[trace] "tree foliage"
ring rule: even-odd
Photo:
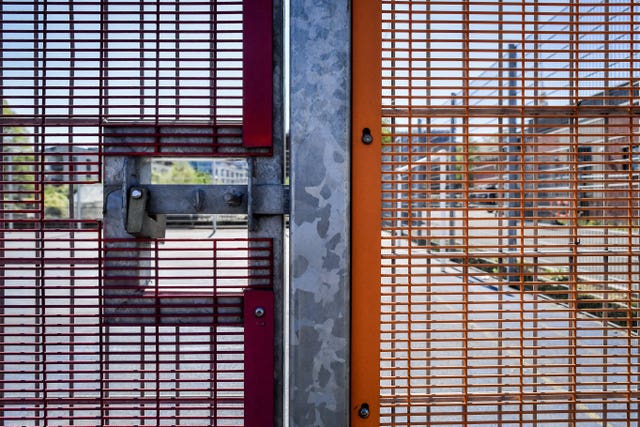
[[[50,218],[69,218],[69,201],[68,184],[62,185],[45,185],[44,197],[45,207],[45,217]]]
[[[168,169],[156,169],[152,171],[152,182],[159,184],[211,184],[211,176],[201,171],[197,170],[186,161],[176,161],[171,164]]]
[[[2,140],[2,156],[3,164],[2,169],[3,181],[5,181],[3,195],[5,202],[8,202],[8,206],[9,210],[19,211],[33,208],[34,203],[36,199],[35,190],[35,179],[36,167],[34,151],[29,139],[25,128],[14,126],[4,126]],[[11,116],[15,114],[5,103],[3,106],[3,117]]]

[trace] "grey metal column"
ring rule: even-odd
[[[521,191],[519,183],[520,181],[520,157],[525,155],[524,151],[519,148],[522,146],[519,135],[520,133],[516,117],[509,117],[509,127],[506,151],[508,154],[508,164],[507,168],[508,172],[507,192],[508,242],[508,251],[512,253],[516,252],[516,246],[518,242],[518,232],[517,228],[521,220],[521,211],[519,191]],[[509,44],[508,59],[508,85],[509,89],[508,93],[509,97],[508,104],[512,108],[518,105],[517,95],[518,97],[517,64],[517,45],[513,44]],[[520,259],[512,256],[508,257],[508,282],[517,284],[520,280]]]
[[[290,426],[295,427],[324,426],[347,426],[349,419],[349,351],[349,273],[350,159],[349,155],[350,133],[350,35],[351,31],[350,0],[291,0],[290,29],[291,68],[290,123],[292,177],[291,182],[292,206],[291,210],[290,355]]]

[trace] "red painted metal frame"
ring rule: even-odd
[[[123,321],[111,319],[116,298],[105,297],[105,245],[99,215],[84,215],[73,196],[102,181],[104,157],[110,155],[238,157],[270,155],[272,103],[271,1],[243,0],[206,1],[196,0],[143,1],[95,0],[31,1],[5,0],[0,7],[0,100],[3,104],[0,131],[0,426],[46,425],[241,426],[254,409],[245,411],[243,293],[248,286],[272,288],[273,269],[272,244],[246,240],[168,238],[137,254],[151,265],[146,271],[130,267],[126,274],[148,282],[135,302],[144,308]],[[61,194],[69,200],[62,213],[51,212],[50,201]],[[197,314],[210,301],[209,314]],[[236,261],[244,266],[232,274]],[[272,386],[265,396],[273,400]],[[262,333],[249,331],[263,341]],[[252,65],[243,68],[243,57]],[[267,414],[265,405],[256,413]],[[256,362],[264,367],[262,355]]]
[[[245,403],[245,427],[264,427],[273,426],[274,414],[274,338],[275,334],[274,323],[274,296],[273,291],[259,288],[250,288],[244,292],[244,325],[245,335],[244,356],[245,364],[244,381]]]
[[[71,144],[103,147],[100,126],[152,126],[147,130],[132,133],[131,143],[147,154],[175,155],[177,145],[186,146],[191,156],[263,156],[271,154],[273,96],[272,63],[272,1],[234,0],[204,2],[195,0],[137,2],[99,1],[26,2],[15,0],[2,2],[2,87],[0,97],[10,113],[3,111],[0,120],[4,136],[10,138],[9,128],[22,127],[24,137],[37,138],[47,134],[47,145],[62,144],[65,139]],[[178,141],[163,127],[177,125],[198,128],[198,141]],[[131,154],[131,150],[124,146],[121,152]]]
[[[271,242],[267,239],[166,239],[157,243],[150,260],[151,268],[142,276],[153,280],[142,300],[148,316],[131,316],[132,322],[115,324],[105,315],[106,307],[101,286],[104,279],[102,241],[97,223],[85,221],[37,221],[42,230],[0,229],[3,234],[1,270],[3,279],[0,324],[0,426],[43,425],[123,425],[158,426],[163,425],[264,426],[264,420],[273,413],[273,310]],[[244,303],[220,308],[246,314],[246,327],[242,315],[208,316],[208,323],[196,313],[188,314],[194,307],[187,297],[231,296],[235,299],[242,297],[242,284],[246,290]],[[163,298],[173,298],[171,317],[184,312],[180,322],[162,322]],[[247,270],[233,268],[238,262],[248,266],[250,261],[261,266]],[[253,315],[258,306],[265,308],[265,315],[259,319]]]
[[[270,147],[272,143],[273,76],[272,69],[273,62],[272,45],[272,0],[245,0],[243,18],[243,146],[253,148]]]

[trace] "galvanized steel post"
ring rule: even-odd
[[[350,0],[336,0],[320,2],[312,0],[296,0],[291,2],[291,68],[290,129],[292,174],[290,319],[290,426],[348,426],[349,396],[348,392],[349,332],[349,226],[350,158],[348,149],[350,138],[350,36],[351,21]]]

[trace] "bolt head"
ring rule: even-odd
[[[131,197],[135,199],[139,199],[142,198],[143,194],[142,190],[137,188],[135,188],[131,190]]]
[[[241,205],[242,203],[242,194],[240,193],[235,192],[231,191],[224,194],[224,200],[227,205],[232,207],[236,207]]]
[[[359,417],[365,419],[369,417],[370,415],[370,411],[368,407],[363,406],[363,407],[360,408],[358,413]]]
[[[265,314],[265,309],[262,307],[257,307],[254,311],[254,313],[255,317],[260,318],[264,316]]]

